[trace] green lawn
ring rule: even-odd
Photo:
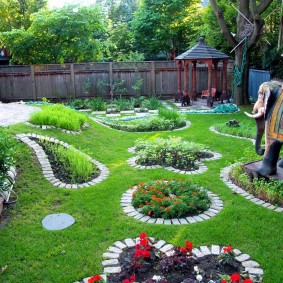
[[[7,129],[11,134],[26,133],[38,133],[45,136],[51,136],[64,141],[79,149],[107,166],[110,171],[109,177],[104,181],[92,187],[75,190],[62,189],[52,186],[43,176],[37,159],[26,145],[19,142],[19,152],[17,156],[17,165],[18,177],[15,186],[19,199],[14,208],[10,211],[11,217],[6,225],[0,229],[0,268],[7,266],[6,270],[0,274],[0,282],[49,283],[71,283],[82,278],[96,274],[102,273],[102,255],[110,245],[119,240],[138,237],[142,231],[158,239],[162,239],[177,246],[183,246],[186,240],[192,241],[195,247],[202,245],[230,245],[248,254],[261,265],[264,271],[264,283],[283,283],[282,262],[282,248],[283,214],[259,206],[234,193],[220,180],[219,173],[221,169],[239,160],[246,149],[255,151],[250,141],[219,135],[210,131],[208,127],[220,123],[225,123],[232,118],[242,122],[249,119],[243,114],[243,110],[251,112],[250,108],[246,107],[240,112],[232,114],[191,114],[186,116],[192,124],[189,128],[172,132],[132,133],[112,130],[90,120],[90,127],[77,136],[64,133],[57,130],[42,130],[22,124],[12,126]],[[142,181],[174,178],[191,179],[196,183],[219,195],[224,203],[224,208],[220,213],[208,220],[194,224],[170,226],[166,225],[146,224],[128,217],[123,211],[120,202],[121,195],[132,186]],[[162,169],[144,170],[136,169],[127,165],[127,159],[134,156],[126,150],[134,145],[136,138],[168,137],[172,135],[179,136],[186,140],[207,145],[210,149],[224,155],[221,159],[205,162],[209,169],[204,173],[196,175],[182,175]],[[62,231],[46,231],[40,223],[46,215],[52,213],[69,213],[77,220],[74,225]]]

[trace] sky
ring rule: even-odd
[[[49,7],[51,8],[58,7],[62,7],[66,4],[75,4],[73,5],[80,4],[87,5],[91,4],[95,4],[96,2],[96,0],[48,0]]]

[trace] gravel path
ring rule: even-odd
[[[31,114],[35,111],[41,110],[40,109],[40,108],[32,106],[28,106],[23,104],[13,103],[7,103],[9,104],[4,103],[0,103],[0,126],[7,126],[11,125],[28,121]]]

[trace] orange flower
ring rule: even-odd
[[[139,208],[142,208],[144,206],[141,204],[140,203]]]
[[[192,195],[195,196],[197,195],[197,192],[193,192]]]
[[[152,198],[153,201],[157,200],[156,199],[156,195],[153,195]]]
[[[193,207],[194,205],[194,203],[192,202],[190,202],[190,206]]]
[[[165,209],[166,211],[170,211],[170,207],[166,207]]]
[[[152,213],[152,211],[148,211],[147,215],[148,214],[149,217]]]
[[[132,197],[135,198],[136,196],[135,192],[134,194],[133,192]]]

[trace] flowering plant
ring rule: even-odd
[[[101,275],[93,275],[95,276],[91,276],[88,280],[88,283],[92,283],[95,282],[100,283],[104,283],[105,282]]]
[[[233,260],[234,260],[236,255],[235,254],[233,250],[233,247],[232,246],[228,246],[223,248],[223,253],[218,256],[219,262],[222,264],[231,264]]]
[[[197,214],[208,209],[211,203],[211,201],[205,189],[193,184],[189,181],[185,181],[174,179],[167,181],[163,180],[149,181],[145,183],[138,184],[133,194],[132,204],[135,208],[140,209],[142,213],[154,218],[162,218],[166,219],[179,218]]]

